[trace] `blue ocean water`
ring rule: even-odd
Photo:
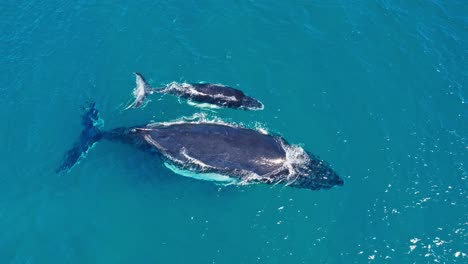
[[[433,263],[466,263],[468,258],[467,157],[468,4],[464,1],[331,0],[327,1],[246,1],[185,0],[159,1],[73,1],[7,0],[0,3],[0,81],[0,263]],[[265,110],[252,112],[223,109],[208,113],[227,122],[234,122],[279,134],[329,162],[345,181],[345,185],[325,191],[311,191],[279,186],[255,185],[225,187],[176,175],[149,155],[125,145],[101,141],[68,175],[54,174],[63,154],[79,136],[81,108],[89,101],[96,102],[107,129],[191,116],[202,111],[172,97],[154,98],[143,110],[123,111],[134,86],[133,71],[142,72],[153,85],[177,81],[211,81],[235,86],[265,103]]]

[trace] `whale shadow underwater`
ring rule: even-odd
[[[298,188],[304,188],[313,190],[328,189],[336,185],[343,186],[343,180],[323,161],[299,147],[290,144],[281,137],[267,134],[254,130],[230,124],[205,121],[195,122],[177,121],[179,122],[156,123],[131,127],[121,127],[106,131],[99,129],[101,119],[93,102],[86,108],[82,118],[83,129],[77,142],[65,153],[63,162],[55,172],[60,173],[69,172],[99,140],[106,140],[133,145],[141,150],[160,156],[168,168],[177,173],[185,176],[189,173],[201,179],[231,183],[247,184],[252,183],[281,184]]]
[[[133,95],[135,99],[126,109],[133,108],[137,108],[143,105],[148,95],[155,93],[175,95],[175,96],[189,100],[189,102],[194,102],[211,105],[217,107],[221,107],[248,110],[261,110],[265,107],[261,102],[254,98],[244,94],[242,91],[231,87],[220,84],[206,83],[182,83],[172,82],[161,88],[152,88],[145,79],[143,75],[135,72],[136,82],[136,86],[133,91]]]

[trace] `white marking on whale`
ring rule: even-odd
[[[218,109],[222,108],[220,106],[208,103],[198,103],[191,100],[187,100],[187,104],[198,108],[207,109]]]
[[[199,180],[210,181],[222,183],[234,183],[238,182],[234,179],[228,176],[215,173],[203,173],[186,170],[180,168],[166,162],[165,161],[164,166],[173,172],[177,174],[182,176]]]

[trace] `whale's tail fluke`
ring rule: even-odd
[[[151,94],[155,92],[155,89],[150,86],[145,79],[142,74],[135,72],[134,73],[136,77],[136,86],[133,91],[134,101],[125,108],[125,110],[129,109],[130,108],[137,108],[143,105],[146,99],[147,95]]]
[[[63,162],[56,170],[57,173],[68,172],[74,165],[78,163],[81,158],[86,156],[87,152],[92,148],[94,144],[102,138],[102,133],[99,128],[102,126],[103,122],[99,117],[99,112],[95,107],[95,103],[91,103],[86,107],[84,109],[85,111],[82,117],[82,121],[83,129],[77,142],[75,142],[72,148],[65,153]]]

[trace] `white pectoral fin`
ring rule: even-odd
[[[166,168],[177,174],[185,177],[192,178],[199,180],[209,181],[214,182],[221,184],[234,183],[236,180],[226,175],[223,175],[215,173],[205,173],[197,172],[179,168],[176,166],[172,164],[165,162],[164,164]]]
[[[127,110],[134,107],[135,106],[135,102],[133,102],[127,106],[124,110]]]

